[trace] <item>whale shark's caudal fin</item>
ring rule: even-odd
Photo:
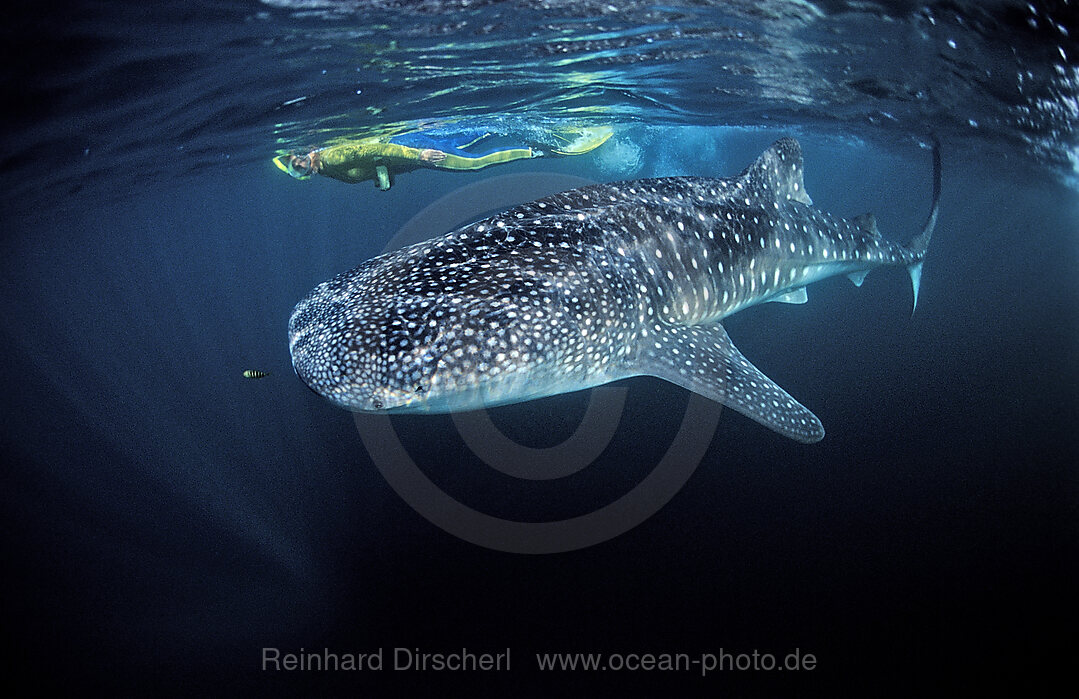
[[[938,218],[942,175],[940,148],[939,140],[933,135],[932,140],[933,174],[933,195],[931,211],[921,231],[908,245],[908,250],[914,255],[914,260],[908,267],[913,289],[913,299],[912,316],[916,309],[924,259]]]

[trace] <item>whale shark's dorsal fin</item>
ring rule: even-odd
[[[806,192],[803,179],[803,159],[800,144],[794,138],[784,138],[777,141],[740,175],[757,194],[768,200],[773,200],[783,203],[787,201],[796,201],[808,205],[812,204],[812,200]]]
[[[867,233],[880,238],[880,233],[874,213],[865,213],[854,217],[853,222],[856,226]]]

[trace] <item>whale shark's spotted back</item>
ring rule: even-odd
[[[680,177],[588,186],[529,203],[434,239],[377,257],[322,284],[297,305],[290,320],[290,347],[296,372],[314,390],[339,406],[358,411],[446,412],[519,401],[586,388],[633,375],[655,375],[722,402],[792,438],[811,443],[824,436],[817,418],[748,362],[732,344],[718,321],[735,311],[763,301],[804,302],[806,283],[844,272],[859,284],[868,270],[888,264],[909,267],[915,286],[936,213],[909,249],[885,241],[868,215],[848,222],[815,210],[803,188],[801,149],[792,138],[777,142],[739,177],[722,179]],[[939,193],[939,156],[934,171]]]

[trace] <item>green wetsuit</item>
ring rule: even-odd
[[[389,173],[407,172],[423,167],[450,170],[476,170],[495,164],[533,158],[532,148],[516,148],[498,151],[478,157],[465,157],[449,153],[439,162],[421,160],[422,149],[385,142],[370,141],[345,143],[324,148],[317,153],[320,165],[319,174],[350,183],[372,180],[378,181],[377,166],[385,166]]]

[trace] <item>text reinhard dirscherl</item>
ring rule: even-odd
[[[334,652],[326,648],[312,652],[301,648],[296,652],[283,652],[277,648],[262,648],[261,670],[286,671],[380,671],[384,670],[405,671],[510,671],[510,648],[498,653],[485,652],[475,653],[465,648],[448,652],[426,652],[412,648],[396,647],[386,653],[382,647],[368,653]]]
[[[654,671],[696,672],[703,676],[719,671],[811,671],[817,668],[817,657],[796,647],[791,653],[779,654],[758,651],[734,653],[721,649],[716,653],[539,653],[535,654],[536,669],[543,672]],[[498,652],[474,652],[464,648],[441,652],[426,652],[416,648],[396,647],[392,649],[380,648],[364,653],[298,649],[294,652],[283,652],[277,648],[262,648],[261,667],[263,671],[427,671],[511,671],[511,648]]]

